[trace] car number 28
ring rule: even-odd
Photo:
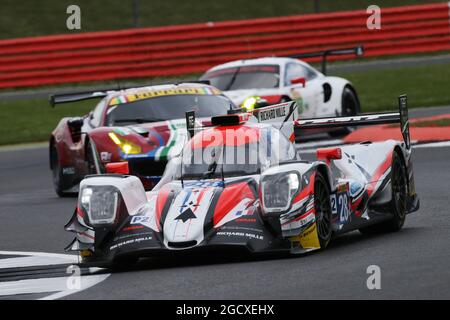
[[[331,202],[332,214],[338,214],[340,223],[344,223],[347,222],[350,216],[349,197],[347,192],[341,192],[343,193],[339,193],[331,195]]]

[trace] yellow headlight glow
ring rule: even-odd
[[[246,98],[242,105],[242,106],[245,110],[250,111],[254,109],[256,105],[258,98],[256,97],[250,97]]]
[[[115,144],[118,145],[125,154],[140,154],[142,151],[140,146],[133,143],[122,138],[117,136],[114,132],[110,132],[108,135]]]

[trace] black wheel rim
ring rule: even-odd
[[[395,200],[395,207],[398,215],[401,220],[404,217],[406,212],[406,195],[407,185],[404,168],[400,162],[397,159],[394,163],[393,167],[392,182],[393,196]]]
[[[321,239],[326,240],[330,237],[331,233],[331,209],[329,197],[328,193],[325,187],[322,183],[319,183],[315,189],[315,205],[317,224],[318,234]]]
[[[353,96],[349,94],[345,94],[344,96],[342,108],[342,115],[345,116],[349,116],[356,115],[357,111],[357,107],[356,102]]]

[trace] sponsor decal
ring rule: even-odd
[[[228,225],[221,227],[221,230],[243,230],[251,232],[261,233],[265,232],[261,229],[254,228],[239,226],[226,226]]]
[[[176,220],[180,220],[184,223],[189,220],[191,219],[195,219],[197,218],[194,213],[191,209],[192,208],[188,208],[179,215],[174,219]]]
[[[187,188],[197,188],[216,187],[223,187],[223,182],[222,180],[218,180],[214,181],[215,180],[211,180],[209,181],[188,181],[184,182],[184,187]]]
[[[254,218],[241,218],[234,220],[237,222],[245,222],[252,223],[256,222],[256,219]]]
[[[110,247],[109,250],[111,251],[124,246],[127,245],[138,243],[145,241],[153,240],[151,236],[144,236],[146,237],[141,237],[124,241],[116,244]]]
[[[154,216],[134,216],[131,218],[130,225],[130,226],[137,225],[142,225],[146,227],[151,229],[155,229],[155,225]]]
[[[295,242],[300,243],[301,247],[305,249],[318,249],[320,248],[320,244],[319,239],[317,234],[317,230],[316,223],[314,223],[301,234],[298,236],[290,238],[291,242]]]
[[[262,240],[264,239],[264,236],[246,232],[228,231],[219,231],[218,233],[217,231],[217,236],[236,237],[243,237],[251,239]]]
[[[108,152],[101,152],[100,155],[101,161],[104,162],[110,162],[111,160],[112,154]]]
[[[134,237],[150,236],[153,234],[150,232],[142,232],[142,233],[124,234],[122,234],[114,238],[113,241],[117,241]]]
[[[198,87],[200,88],[176,88],[156,90],[152,90],[131,94],[119,96],[112,99],[109,104],[111,106],[120,104],[127,103],[150,98],[162,96],[177,95],[216,95],[221,94],[221,91],[215,88],[204,87],[204,88]]]
[[[151,217],[147,216],[133,216],[130,223],[131,225],[138,224],[150,223],[150,221]]]
[[[330,196],[331,207],[332,211],[332,215],[338,215],[339,223],[342,225],[348,222],[351,216],[351,204],[349,192],[349,187],[348,183],[338,186],[337,193]]]
[[[287,113],[286,110],[289,105],[285,105],[287,106],[279,107],[267,110],[262,110],[259,112],[258,113],[259,121],[265,121],[269,120],[284,117],[282,118],[286,117]]]
[[[75,174],[75,168],[73,167],[64,167],[62,170],[62,174],[65,175],[71,175]]]

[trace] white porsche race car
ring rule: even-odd
[[[319,52],[302,54],[289,57],[268,57],[234,61],[213,67],[202,76],[200,80],[208,80],[214,86],[218,88],[236,104],[248,111],[262,106],[290,101],[296,101],[299,107],[297,117],[308,118],[343,116],[351,116],[360,113],[360,103],[354,85],[347,80],[339,77],[326,76],[326,60],[329,55],[345,55],[354,54],[360,57],[363,53],[363,47],[359,46],[354,48],[331,50]],[[315,69],[307,63],[298,59],[310,57],[322,57],[322,73]],[[332,131],[331,135],[338,132]]]

